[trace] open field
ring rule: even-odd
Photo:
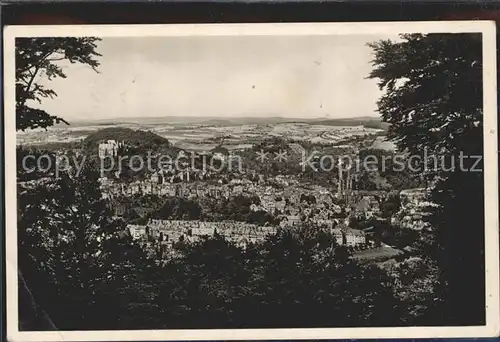
[[[398,250],[386,245],[386,246],[368,249],[361,251],[355,252],[353,258],[364,261],[375,260],[386,260],[397,256],[403,253],[402,251]]]
[[[353,126],[343,125],[339,126],[299,122],[285,122],[257,124],[215,125],[196,123],[153,123],[147,121],[143,124],[131,122],[109,124],[105,123],[84,125],[80,124],[68,126],[60,126],[44,130],[38,130],[27,132],[22,132],[17,135],[17,143],[26,145],[55,142],[69,142],[82,140],[91,133],[103,128],[114,127],[124,127],[134,129],[149,130],[167,139],[176,146],[188,150],[209,150],[217,146],[221,145],[229,149],[237,149],[248,148],[269,137],[280,137],[317,144],[328,145],[336,144],[349,137],[371,135],[379,133],[381,129],[367,128],[361,125]]]
[[[373,143],[371,147],[371,148],[376,149],[380,149],[390,151],[395,151],[396,149],[396,147],[394,143],[390,141],[385,140],[385,137],[377,137]]]

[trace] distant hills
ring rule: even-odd
[[[164,117],[148,117],[126,118],[118,118],[89,121],[83,121],[73,122],[74,125],[103,125],[136,124],[142,126],[167,125],[184,125],[188,124],[201,125],[230,126],[256,124],[260,125],[286,123],[305,123],[315,125],[350,126],[353,125],[362,125],[369,128],[387,129],[388,124],[382,122],[380,118],[369,116],[350,118],[337,118],[333,119],[325,118],[290,118],[274,116],[264,117],[199,117],[187,116],[183,117],[173,116],[166,116]]]
[[[342,126],[363,126],[367,128],[370,128],[388,130],[389,124],[382,122],[380,118],[366,117],[361,117],[357,118],[339,119],[315,120],[307,123],[317,125]]]
[[[115,125],[119,124],[146,125],[188,125],[192,124],[197,125],[215,125],[222,126],[252,124],[273,124],[287,122],[306,121],[306,119],[299,119],[276,117],[208,117],[204,116],[202,117],[186,116],[182,117],[178,116],[167,116],[163,117],[148,117],[126,118],[101,119],[99,120],[88,120],[73,121],[72,124],[77,125]]]

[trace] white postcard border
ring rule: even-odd
[[[79,341],[190,340],[245,340],[304,339],[411,338],[478,337],[496,337],[500,332],[498,187],[496,55],[496,29],[494,21],[436,21],[431,22],[294,23],[238,24],[179,24],[157,25],[58,25],[36,26],[8,26],[4,28],[4,95],[5,185],[6,244],[7,338],[11,341]],[[256,36],[277,35],[367,35],[405,33],[461,33],[482,32],[483,46],[484,135],[485,216],[486,300],[486,325],[470,327],[411,327],[365,328],[251,329],[169,330],[68,331],[34,332],[18,331],[17,224],[17,207],[16,166],[15,93],[15,37],[57,37],[80,36],[115,37],[166,36],[226,36],[249,35]]]

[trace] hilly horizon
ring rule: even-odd
[[[382,122],[379,116],[363,116],[348,118],[339,117],[339,118],[322,117],[316,118],[290,118],[277,116],[263,117],[225,117],[177,116],[165,116],[163,117],[128,117],[91,120],[74,120],[69,124],[84,125],[90,125],[95,124],[102,125],[106,124],[113,125],[137,123],[144,124],[192,124],[215,125],[219,125],[223,126],[228,125],[263,124],[293,123],[302,122],[312,124],[316,124],[333,125],[337,124],[341,125],[352,124],[356,124],[361,125],[367,122]]]

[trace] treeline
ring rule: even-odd
[[[177,254],[161,265],[148,258],[146,252],[132,241],[126,232],[124,221],[110,219],[111,215],[100,195],[97,172],[85,167],[79,178],[62,177],[41,185],[31,184],[20,186],[19,209],[19,266],[38,303],[47,313],[59,330],[79,329],[238,328],[376,326],[412,323],[422,318],[406,314],[405,302],[399,300],[395,290],[396,279],[374,265],[368,266],[359,265],[350,258],[349,250],[335,244],[335,238],[326,231],[308,226],[292,231],[281,230],[275,235],[271,235],[262,243],[251,245],[244,251],[218,235],[190,244],[177,244]]]
[[[159,324],[164,328],[282,328],[305,327],[378,326],[397,324],[404,315],[403,308],[394,294],[391,285],[391,279],[375,266],[360,266],[349,258],[349,252],[343,247],[336,246],[328,233],[317,230],[310,231],[304,230],[298,232],[282,231],[263,242],[244,251],[219,237],[204,240],[185,247],[181,256],[170,261],[158,274],[164,280],[157,288],[156,302],[161,308]]]
[[[164,199],[154,196],[143,199],[143,205],[151,207],[151,211],[141,217],[134,208],[130,208],[124,213],[123,217],[131,223],[144,224],[151,218],[169,220],[191,220],[214,221],[221,221],[226,220],[239,221],[261,225],[270,224],[277,224],[278,220],[271,214],[263,210],[252,210],[251,206],[260,204],[260,199],[256,196],[237,195],[227,198],[217,198],[205,197],[200,200],[191,199],[182,197],[171,197]],[[128,201],[125,197],[122,201]],[[127,204],[131,206],[132,202]]]
[[[167,147],[171,146],[168,140],[156,134],[151,131],[135,130],[123,127],[110,127],[108,128],[104,128],[88,135],[83,141],[83,145],[86,147],[95,149],[102,141],[113,140],[120,142],[125,142],[130,146],[140,146],[144,148],[154,149],[161,146]]]
[[[400,154],[390,151],[369,148],[360,151],[358,157],[360,161],[359,171],[356,175],[354,187],[359,190],[400,190],[425,186],[426,182],[423,176],[425,169],[425,165],[423,160],[419,163],[412,162],[408,155]]]

